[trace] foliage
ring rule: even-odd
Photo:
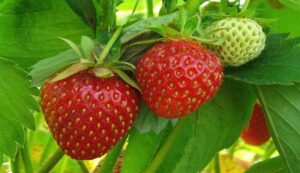
[[[33,130],[35,129],[35,121],[32,112],[33,110],[38,111],[38,107],[35,101],[31,95],[30,87],[30,83],[27,78],[26,73],[16,66],[6,61],[0,59],[0,101],[0,110],[1,108],[0,115],[0,152],[12,158],[16,155],[17,150],[18,146],[22,146],[24,143],[24,126]]]
[[[280,157],[276,157],[258,163],[249,168],[246,172],[247,173],[275,173],[273,172],[280,173],[286,173],[288,172],[283,163],[282,159]]]
[[[164,41],[157,33],[170,33],[171,28],[182,27],[185,34],[195,37],[201,36],[201,41],[207,41],[203,32],[204,27],[217,19],[235,15],[250,15],[268,30],[266,46],[262,54],[256,59],[242,66],[226,68],[224,82],[218,94],[201,108],[188,116],[164,158],[157,157],[163,147],[178,124],[178,119],[171,120],[158,117],[142,102],[139,116],[130,132],[119,157],[123,160],[121,172],[139,173],[149,169],[155,161],[160,160],[157,172],[164,173],[211,171],[214,164],[212,160],[216,153],[227,148],[229,153],[239,148],[255,151],[256,156],[251,162],[261,160],[249,168],[245,173],[276,172],[300,173],[300,115],[300,65],[299,61],[300,55],[299,2],[295,0],[257,0],[243,6],[238,5],[239,1],[229,2],[225,0],[218,2],[211,2],[197,10],[202,0],[152,0],[154,16],[147,17],[147,3],[141,0],[137,5],[136,12],[131,15],[136,2],[129,0],[85,0],[45,0],[41,1],[31,0],[3,0],[0,4],[0,164],[0,172],[9,170],[8,161],[31,163],[20,155],[16,158],[17,152],[25,151],[24,142],[28,140],[28,146],[34,171],[39,170],[55,151],[57,147],[44,122],[43,115],[39,108],[39,88],[52,75],[63,70],[73,64],[81,62],[80,57],[57,37],[69,39],[85,50],[97,49],[97,54],[102,52],[117,28],[123,29],[120,35],[113,41],[107,50],[107,60],[109,65],[115,65],[118,59],[125,63],[117,65],[131,72],[116,71],[134,86],[135,84],[133,77],[132,68],[127,68],[126,63],[135,64],[147,49],[157,42]],[[266,146],[256,148],[247,146],[238,139],[242,128],[246,127],[253,107],[257,99],[264,108],[268,126],[272,136],[271,144],[275,143],[276,148],[270,149]],[[99,160],[79,162],[63,156],[52,172],[83,172],[87,168],[91,171],[99,164]],[[183,14],[183,9],[189,9],[196,12]],[[84,51],[84,57],[91,57],[90,51]],[[113,150],[113,156],[119,155],[120,150]],[[21,171],[25,170],[24,163],[19,163]],[[90,42],[93,40],[100,46],[96,48]],[[80,46],[80,39],[85,35],[92,39],[83,38]],[[260,150],[266,150],[265,157]]]
[[[299,141],[300,143],[300,137],[299,130],[300,126],[298,122],[299,116],[299,105],[300,99],[299,95],[300,89],[300,84],[296,84],[292,86],[280,86],[276,85],[271,87],[267,86],[261,86],[257,87],[257,91],[258,95],[260,101],[264,107],[267,118],[268,124],[270,130],[274,141],[281,156],[287,167],[290,172],[297,172],[300,168],[299,162],[300,150]]]
[[[298,46],[300,41],[300,37],[292,39],[287,39],[288,34],[272,34],[269,35],[266,43],[266,47],[263,53],[255,60],[245,65],[238,68],[230,68],[226,69],[226,75],[230,78],[247,82],[252,84],[261,85],[280,84],[284,85],[288,85],[292,84],[296,82],[300,82],[300,74],[299,67],[300,69],[300,64],[298,60],[300,52],[300,50]]]
[[[41,1],[29,0],[19,0],[7,1],[1,2],[0,9],[1,9],[0,14],[0,38],[1,42],[0,49],[0,56],[1,56],[15,62],[23,67],[29,67],[40,60],[48,57],[53,56],[67,48],[67,46],[57,38],[60,37],[64,37],[76,41],[80,40],[81,35],[91,35],[91,30],[83,24],[67,5],[63,0],[45,0]]]

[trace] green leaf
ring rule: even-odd
[[[131,86],[138,90],[140,90],[140,89],[135,81],[131,78],[124,72],[118,69],[114,68],[110,69],[115,73],[119,75],[118,76]]]
[[[50,77],[57,72],[64,69],[65,68],[70,65],[80,61],[80,59],[78,55],[72,50],[67,50],[55,56],[40,61],[34,65],[33,66],[31,72],[28,74],[31,76],[32,80],[31,85],[34,87],[41,86],[46,80],[46,79]]]
[[[291,33],[290,37],[295,37],[300,36],[300,28],[298,27],[300,24],[299,16],[300,14],[299,6],[297,5],[292,5],[291,2],[296,2],[296,0],[281,0],[279,1],[286,5],[287,6],[285,6],[278,2],[278,0],[257,0],[250,3],[249,9],[254,9],[256,13],[256,17],[266,18],[267,19],[277,19],[276,22],[271,23],[271,32],[274,33]],[[299,1],[296,3],[299,4]],[[293,9],[297,9],[298,10],[293,10]]]
[[[140,133],[154,132],[157,134],[161,132],[167,125],[170,120],[170,119],[163,118],[159,117],[152,112],[144,102],[142,102],[140,108],[140,112],[134,124]]]
[[[96,9],[94,5],[93,0],[66,0],[66,1],[74,12],[80,17],[82,21],[90,27],[94,32],[96,31],[97,21],[97,16]]]
[[[4,60],[0,60],[0,152],[12,158],[16,155],[17,145],[23,145],[24,141],[24,132],[23,127],[29,128],[33,130],[35,129],[35,122],[34,118],[32,114],[32,110],[37,110],[39,109],[34,99],[30,94],[30,83],[24,72],[12,64]]]
[[[279,0],[279,2],[288,7],[295,10],[300,10],[300,1],[298,0]]]
[[[163,25],[167,25],[174,21],[178,16],[178,13],[173,13],[171,14],[159,17],[146,19],[139,21],[133,24],[128,26],[123,29],[123,34],[121,38],[121,43],[125,43],[145,33],[150,32],[150,28],[152,28],[159,27]]]
[[[85,58],[91,61],[95,60],[94,59],[93,57],[93,53],[94,53],[96,49],[94,41],[89,37],[85,36],[82,36],[81,39],[81,45],[82,51],[84,55]]]
[[[61,0],[45,0],[41,1],[31,0],[10,0],[9,3],[4,3],[1,0],[0,11],[0,56],[15,62],[23,67],[29,67],[42,59],[53,56],[64,50],[68,49],[68,46],[56,37],[61,37],[68,38],[77,43],[80,39],[81,35],[91,35],[91,30],[74,14],[65,1]]]
[[[198,172],[204,168],[218,151],[222,149],[230,146],[238,139],[243,127],[243,124],[247,118],[251,115],[253,105],[256,101],[255,94],[251,86],[246,84],[232,81],[225,81],[223,84],[221,89],[217,95],[211,101],[207,103],[201,108],[190,115],[189,114],[190,121],[186,123],[184,128],[191,128],[189,131],[178,136],[178,141],[181,145],[174,144],[172,149],[169,155],[161,165],[160,172],[167,172],[180,173],[188,171],[191,172]]]
[[[161,143],[164,136],[167,132],[167,130],[165,130],[158,134],[151,132],[140,134],[134,127],[130,132],[129,136],[128,145],[125,152],[124,157],[124,162],[122,166],[122,172],[139,173],[143,172],[143,171],[148,165],[151,160],[155,154]]]
[[[253,84],[261,85],[278,84],[288,85],[296,82],[300,82],[300,60],[299,62],[300,54],[299,44],[300,42],[300,37],[292,39],[287,39],[288,34],[272,34],[267,37],[266,46],[265,50],[262,53],[257,59],[237,68],[232,67],[225,70],[225,75],[232,79],[239,80]]]
[[[91,67],[91,65],[90,64],[76,63],[65,69],[52,79],[51,82],[55,82],[66,78],[71,76],[83,70],[85,70]]]
[[[269,86],[258,86],[257,91],[259,98],[261,104],[263,105],[269,129],[270,129],[272,137],[279,152],[285,164],[290,172],[300,172],[300,144],[299,146],[300,140],[300,101],[300,84],[296,84],[291,86],[281,86],[277,85]]]
[[[282,160],[279,156],[274,158],[273,158],[259,162],[250,167],[245,173],[289,173],[289,172],[286,168]]]
[[[191,138],[195,120],[195,114],[190,114],[192,115],[188,115],[188,116],[184,123],[184,126],[177,136],[177,138],[174,143],[173,146],[170,151],[167,155],[163,162],[161,163],[160,167],[157,172],[158,173],[164,173],[173,172],[174,169],[176,165],[184,154],[185,150],[184,149]]]

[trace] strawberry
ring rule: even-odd
[[[135,90],[118,77],[115,76],[107,78],[96,77],[90,70],[84,70],[64,79],[54,82],[47,81],[42,89],[41,94],[42,109],[44,113],[49,128],[58,144],[66,154],[75,159],[84,160],[93,159],[101,156],[117,144],[120,140],[129,130],[139,111],[139,99]]]
[[[254,107],[252,115],[250,119],[249,125],[247,129],[245,127],[243,130],[241,136],[245,143],[252,145],[258,146],[266,142],[270,137],[269,131],[267,127],[266,121],[264,115],[264,113],[260,105],[258,104],[257,103]]]
[[[222,66],[220,60],[211,52],[205,49],[198,43],[190,41],[178,40],[180,41],[170,41],[157,44],[147,51],[137,64],[136,73],[137,81],[142,93],[142,96],[146,103],[154,113],[161,117],[174,118],[188,115],[197,109],[215,95],[222,81],[223,75]]]
[[[224,65],[229,66],[239,66],[244,64],[258,57],[261,53],[265,46],[266,37],[263,31],[261,26],[255,21],[247,18],[225,18],[227,19],[220,20],[216,22],[209,26],[207,30],[211,32],[210,37],[213,39],[224,39],[224,43],[221,45],[211,45],[210,47],[218,56],[221,60]]]

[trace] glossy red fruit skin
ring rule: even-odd
[[[131,126],[137,115],[139,110],[139,99],[135,90],[118,77],[102,78],[97,77],[89,71],[82,71],[62,80],[52,83],[46,82],[41,91],[41,102],[43,111],[49,128],[58,144],[65,153],[74,159],[83,160],[93,159],[101,156],[117,144],[120,140],[127,132]]]
[[[266,122],[264,115],[264,113],[260,105],[258,104],[256,104],[253,109],[253,112],[251,117],[250,120],[248,128],[244,128],[241,135],[242,139],[246,142],[245,143],[256,146],[262,145],[264,143],[269,140],[270,136],[270,135]]]
[[[159,116],[169,118],[175,118],[185,116],[191,113],[202,106],[206,102],[216,94],[222,82],[223,76],[222,66],[220,61],[214,53],[202,47],[199,43],[181,40],[179,41],[171,41],[157,44],[148,50],[137,64],[136,73],[137,82],[142,92],[142,97],[151,110]]]

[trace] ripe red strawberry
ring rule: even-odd
[[[47,82],[42,89],[41,97],[42,101],[42,108],[49,128],[58,144],[66,154],[75,159],[79,159],[84,160],[97,158],[104,154],[110,149],[117,144],[120,139],[125,135],[135,119],[139,110],[139,99],[135,90],[118,77],[102,78],[97,77],[91,72],[87,70],[77,73],[67,78],[53,83]]]
[[[174,118],[188,115],[203,105],[204,103],[215,95],[222,81],[223,75],[222,66],[220,61],[216,55],[202,47],[198,42],[182,41],[173,41],[157,44],[147,51],[137,65],[136,74],[137,81],[141,89],[143,99],[153,112],[160,116],[170,118]]]
[[[241,135],[242,139],[248,144],[257,146],[262,144],[266,142],[270,137],[269,131],[267,127],[266,121],[264,115],[264,113],[260,105],[258,104],[257,103],[254,107],[253,111],[249,124],[248,129],[244,128]]]

